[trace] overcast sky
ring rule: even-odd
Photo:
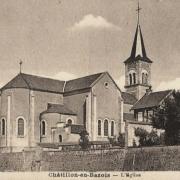
[[[0,82],[1,86],[5,84],[19,72],[19,60],[23,60],[23,72],[33,74],[56,78],[64,80],[83,76],[104,71],[108,71],[117,82],[121,88],[124,86],[124,66],[123,61],[129,57],[135,32],[137,21],[136,11],[137,5],[137,0],[15,0],[0,0]],[[154,90],[174,88],[180,88],[180,0],[140,0],[141,11],[140,22],[148,57],[154,62],[152,66],[152,84]]]

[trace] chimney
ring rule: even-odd
[[[148,94],[152,93],[152,86],[149,86],[148,90],[147,88],[146,90],[146,94],[144,95],[150,95]]]

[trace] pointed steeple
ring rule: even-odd
[[[146,52],[144,44],[143,36],[142,35],[141,28],[139,24],[137,24],[136,32],[135,35],[133,44],[131,53],[131,57],[136,58],[137,56],[146,57]]]
[[[125,63],[138,60],[146,61],[147,62],[152,63],[152,61],[147,57],[145,47],[143,38],[141,29],[139,21],[139,15],[141,8],[139,6],[139,1],[138,4],[138,9],[135,11],[138,11],[137,20],[137,26],[135,34],[132,48],[130,57],[123,63]]]

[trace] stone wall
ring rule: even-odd
[[[155,147],[137,148],[133,148],[128,150],[125,158],[123,170],[126,171],[172,171],[179,171],[180,169],[180,146],[171,146],[167,147]]]
[[[101,150],[81,151],[71,151],[67,152],[57,151],[46,151],[42,152],[41,150],[31,151],[27,151],[15,153],[0,153],[0,171],[63,171],[167,171],[180,170],[180,146],[170,146],[168,147],[157,147],[135,148],[129,148],[128,150],[120,149]]]
[[[98,150],[100,151],[95,150],[97,151],[87,151],[61,152],[44,152],[42,155],[43,159],[42,164],[42,170],[45,171],[112,171],[114,170],[119,171],[121,170],[123,166],[124,158],[125,153],[124,150],[108,150],[104,151]]]
[[[115,170],[118,171],[122,170],[125,154],[125,150],[121,149],[117,149],[115,150],[108,150],[74,151],[65,152],[61,151],[39,151],[41,150],[23,152],[15,153],[0,153],[0,171],[111,171]]]

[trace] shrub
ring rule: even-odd
[[[165,132],[164,132],[160,134],[160,143],[161,145],[165,145]]]
[[[133,147],[137,147],[137,145],[135,139],[133,139]]]
[[[159,136],[158,136],[156,131],[152,130],[150,133],[148,132],[144,129],[140,128],[136,128],[135,131],[135,136],[139,137],[139,146],[148,146],[159,145],[161,144],[161,140]]]
[[[119,146],[124,147],[125,145],[125,133],[119,133],[119,135],[117,139]]]
[[[113,146],[119,146],[124,147],[125,145],[125,134],[123,133],[119,133],[119,135],[116,139],[116,137],[108,137],[109,143]]]
[[[116,138],[114,137],[108,137],[109,142],[112,146],[116,146],[117,144]]]
[[[89,133],[85,130],[84,130],[80,132],[80,137],[79,144],[83,150],[88,149],[90,145],[89,140],[89,136],[88,138]]]

